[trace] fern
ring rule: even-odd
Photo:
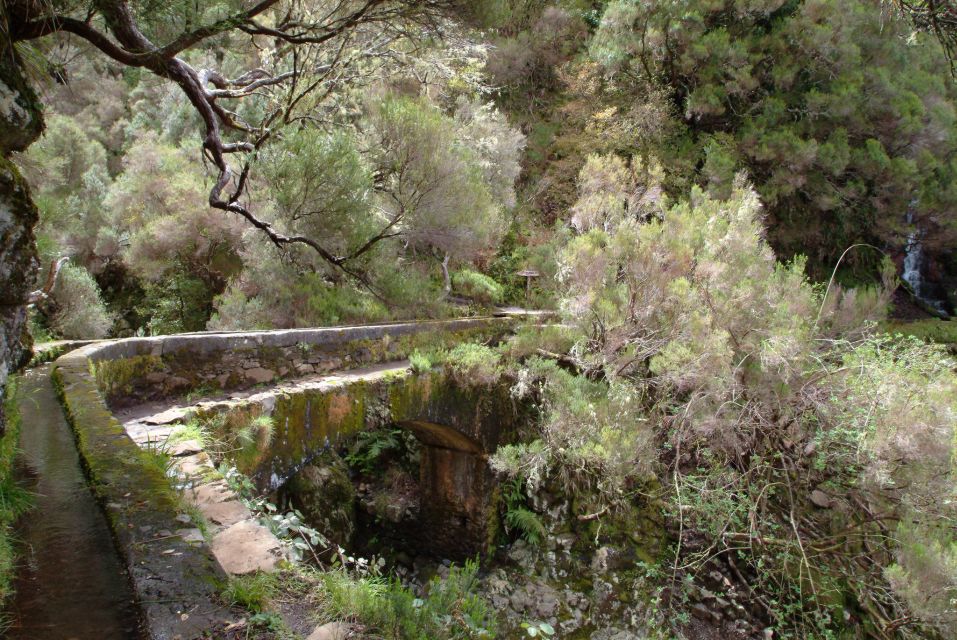
[[[524,507],[513,507],[508,508],[505,514],[505,521],[507,529],[511,531],[516,531],[529,543],[535,545],[539,544],[545,536],[546,531],[545,527],[536,513]]]
[[[503,485],[503,497],[505,510],[504,521],[507,531],[516,532],[530,544],[537,545],[544,539],[546,528],[537,514],[526,507],[525,483],[522,477],[516,475]]]
[[[401,437],[402,433],[401,429],[394,428],[363,432],[359,437],[345,459],[350,466],[358,468],[362,473],[370,473],[375,470],[382,458],[389,454],[401,451],[403,447]]]

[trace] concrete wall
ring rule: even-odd
[[[187,334],[102,342],[85,347],[82,351],[94,366],[97,382],[110,404],[116,406],[200,390],[208,391],[245,389],[289,378],[328,373],[369,364],[404,359],[415,349],[451,346],[469,340],[494,338],[510,331],[517,320],[509,316],[384,324],[363,326],[252,332]]]

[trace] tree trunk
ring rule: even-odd
[[[451,294],[452,289],[450,276],[448,268],[450,257],[447,252],[441,264],[443,276],[444,290],[444,296],[442,297],[448,298]]]
[[[12,43],[0,32],[0,398],[4,395],[9,375],[23,366],[30,355],[32,346],[26,326],[26,304],[35,280],[38,263],[36,245],[33,231],[38,219],[38,213],[25,180],[10,159],[12,152],[25,150],[42,132],[43,125],[41,105],[23,75],[21,65]],[[0,436],[5,431],[6,419],[0,402]]]

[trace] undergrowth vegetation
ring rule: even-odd
[[[718,200],[696,190],[689,201],[646,205],[643,222],[612,209],[602,216],[583,216],[580,229],[561,255],[564,319],[577,332],[574,344],[560,354],[520,347],[526,355],[513,394],[536,397],[545,411],[536,440],[498,449],[492,467],[536,490],[547,480],[594,504],[596,517],[623,511],[649,491],[665,502],[675,541],[664,567],[680,593],[682,580],[719,557],[727,560],[747,583],[775,634],[791,638],[834,637],[863,616],[886,633],[916,638],[935,633],[950,638],[957,630],[952,601],[957,595],[953,550],[957,541],[953,520],[955,419],[957,415],[957,381],[953,362],[941,347],[877,332],[892,282],[887,272],[869,288],[820,287],[805,280],[802,260],[779,264],[764,239],[759,201],[749,186],[739,180],[729,200]]]
[[[18,516],[30,507],[31,501],[28,493],[15,483],[13,471],[14,460],[17,452],[20,432],[22,423],[16,404],[17,383],[14,378],[6,387],[5,395],[1,398],[7,422],[4,433],[0,439],[0,608],[7,603],[13,592],[13,581],[17,559],[14,544],[13,526]],[[0,633],[5,629],[7,621],[5,615],[0,615]]]
[[[387,640],[460,640],[495,637],[495,614],[487,602],[476,593],[478,565],[468,560],[463,567],[451,567],[445,579],[434,578],[428,585],[426,598],[418,598],[410,590],[391,578],[375,575],[357,576],[343,570],[328,572],[322,576],[322,584],[328,597],[326,611],[332,618],[358,621],[370,632]]]

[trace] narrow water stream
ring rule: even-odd
[[[14,623],[4,637],[20,640],[136,640],[142,638],[137,610],[126,572],[118,556],[105,518],[87,486],[71,429],[65,419],[50,380],[50,367],[46,366],[25,373],[18,388],[18,401],[22,419],[20,466],[25,484],[35,495],[35,507],[20,520],[17,532],[22,555],[15,586],[16,592],[10,613]]]

